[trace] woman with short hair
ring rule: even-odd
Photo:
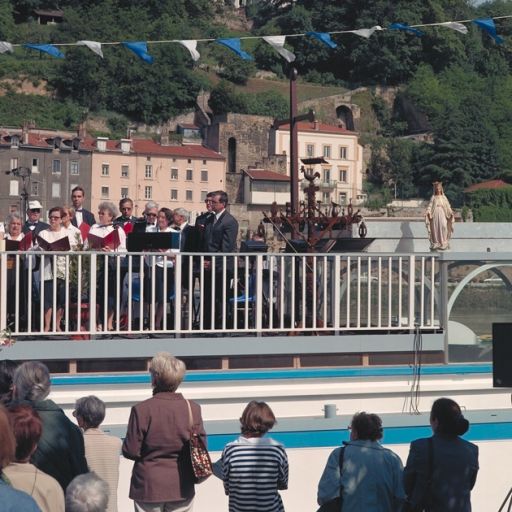
[[[343,447],[336,448],[329,457],[318,486],[317,502],[322,505],[341,495],[343,505],[342,512],[401,512],[405,496],[402,481],[402,463],[397,454],[381,445],[380,440],[383,436],[382,420],[378,415],[360,412],[353,416],[350,427],[350,441]]]
[[[30,460],[37,468],[55,478],[64,490],[72,479],[77,475],[88,472],[85,456],[84,441],[80,429],[69,420],[62,409],[51,400],[47,398],[50,392],[50,375],[48,369],[43,363],[37,361],[23,362],[16,370],[13,379],[14,401],[27,401],[38,413],[42,421],[43,431],[36,450]]]
[[[122,440],[115,436],[108,435],[99,428],[104,419],[106,410],[105,403],[96,396],[93,395],[79,398],[76,402],[73,414],[76,418],[79,426],[82,430],[84,435],[85,453],[89,470],[95,473],[109,485],[109,493],[108,512],[117,512],[117,492],[119,476],[119,468]]]
[[[475,484],[479,467],[478,460],[478,446],[459,437],[469,430],[469,422],[464,417],[458,404],[449,398],[440,398],[435,401],[431,409],[430,420],[433,436],[429,438],[418,439],[412,442],[404,472],[404,485],[411,511],[421,507],[430,512],[471,512],[470,494]]]
[[[3,473],[6,467],[13,461],[15,456],[16,442],[5,407],[0,404],[0,500],[2,512],[42,512],[34,500],[34,499],[24,492],[18,490],[9,485]]]
[[[106,201],[99,204],[98,209],[98,222],[91,227],[89,231],[86,243],[84,245],[85,249],[94,249],[112,255],[119,252],[126,253],[126,234],[119,224],[115,224],[114,220],[118,213],[116,206],[111,202]],[[97,327],[98,331],[110,331],[114,330],[114,318],[115,308],[116,292],[117,281],[116,274],[118,262],[116,258],[108,258],[108,264],[105,258],[97,258],[98,265],[97,294],[96,301],[99,306],[98,323]],[[107,297],[105,297],[105,279],[107,279]],[[122,284],[119,280],[119,290],[121,290]]]
[[[182,394],[176,392],[184,377],[186,368],[182,361],[165,352],[160,352],[151,361],[149,370],[153,389],[153,397],[132,407],[122,451],[125,457],[136,462],[133,466],[129,497],[135,501],[135,512],[188,512],[192,510],[195,480],[190,459],[189,438],[190,440],[189,403],[192,413],[194,429],[206,443],[206,435],[203,425],[200,406],[194,402],[185,400]]]
[[[229,512],[255,511],[276,512],[284,512],[283,504],[278,491],[288,489],[288,461],[286,452],[282,444],[265,435],[275,424],[276,420],[272,410],[265,402],[251,401],[244,410],[240,419],[241,429],[241,434],[238,439],[227,444],[223,451],[221,459],[214,464],[214,474],[223,480],[225,493],[229,496]]]
[[[38,413],[29,405],[16,404],[10,407],[8,411],[16,442],[15,459],[3,471],[15,489],[25,492],[32,496],[43,512],[64,512],[64,494],[59,484],[54,478],[40,470],[30,462],[30,458],[37,448],[42,432],[42,423]]]

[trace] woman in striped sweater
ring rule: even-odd
[[[223,451],[221,459],[214,464],[214,474],[223,480],[225,492],[229,497],[229,512],[285,512],[278,490],[288,489],[288,461],[284,446],[269,437],[263,437],[273,427],[276,421],[271,408],[264,402],[251,401],[246,407],[240,419],[241,425],[241,436],[236,440],[227,444]]]

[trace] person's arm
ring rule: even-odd
[[[136,460],[140,459],[142,446],[145,434],[143,427],[137,411],[133,406],[132,408],[128,424],[127,433],[122,448],[122,452],[124,457],[131,460]]]
[[[336,448],[329,456],[326,466],[319,481],[317,495],[317,501],[319,505],[321,505],[335,498],[340,495],[341,477],[339,465],[339,452],[342,448]]]
[[[475,446],[475,463],[473,467],[470,469],[472,470],[470,478],[470,489],[472,490],[476,482],[477,475],[479,470],[478,455],[478,446]]]
[[[289,469],[288,460],[286,452],[283,447],[282,452],[282,456],[279,467],[278,471],[278,475],[277,486],[278,490],[284,490],[288,489],[288,481]]]
[[[223,459],[221,455],[221,458],[217,461],[213,463],[212,462],[212,467],[213,473],[216,477],[222,480],[223,478]]]
[[[221,244],[220,250],[219,252],[225,253],[229,253],[236,252],[236,242],[238,234],[238,223],[234,217],[231,217],[229,222],[226,223]]]
[[[71,444],[69,454],[71,459],[70,462],[74,477],[88,472],[89,471],[85,454],[85,449],[83,435],[79,428],[69,420],[68,420],[71,426]]]

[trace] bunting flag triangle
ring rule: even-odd
[[[282,35],[278,35],[276,36],[264,36],[263,39],[274,48],[276,52],[280,54],[287,62],[291,62],[295,61],[296,57],[293,53],[285,48],[284,47],[286,36]]]
[[[418,37],[422,37],[424,33],[422,31],[415,28],[402,23],[394,23],[389,26],[390,31],[391,30],[399,30],[408,32]]]
[[[231,38],[227,39],[217,39],[216,42],[230,49],[240,56],[243,60],[254,60],[252,56],[243,50],[241,48],[241,40],[238,38]]]
[[[352,33],[365,38],[370,38],[372,34],[376,31],[383,31],[382,27],[377,25],[372,27],[368,29],[360,29],[349,31]]]
[[[46,53],[54,57],[59,58],[65,58],[64,54],[54,46],[49,44],[34,44],[28,43],[23,45],[25,47],[30,49],[34,49],[41,52]]]
[[[126,41],[121,44],[134,53],[141,59],[148,63],[152,64],[154,59],[148,52],[147,48],[147,44],[145,41],[131,42],[126,42]]]
[[[441,26],[446,27],[459,32],[463,34],[467,34],[468,33],[468,29],[464,24],[457,22],[445,22],[438,24]]]
[[[3,41],[0,41],[0,53],[6,53],[8,52],[13,53],[13,47],[11,43]]]
[[[500,44],[504,42],[503,37],[497,35],[496,28],[493,18],[485,18],[483,19],[477,19],[473,20],[473,23],[480,27],[480,28],[486,32],[494,39],[497,44]]]
[[[87,47],[96,54],[103,58],[102,46],[101,43],[93,41],[86,40],[82,40],[75,43],[78,45],[82,45]]]
[[[306,33],[307,36],[313,37],[332,49],[337,48],[337,44],[333,41],[332,40],[330,34],[328,33],[315,32],[311,31]]]
[[[198,61],[200,59],[200,55],[198,51],[197,50],[197,41],[195,40],[178,40],[177,42],[185,47],[189,52],[191,56],[194,61]]]

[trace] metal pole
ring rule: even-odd
[[[291,203],[292,215],[299,214],[299,197],[298,193],[299,185],[298,158],[298,140],[297,111],[296,80],[298,74],[296,68],[292,67],[290,71],[290,165]]]

